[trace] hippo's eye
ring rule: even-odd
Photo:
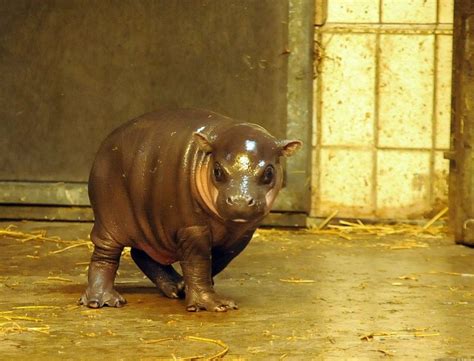
[[[217,182],[221,182],[224,181],[225,177],[224,172],[220,164],[216,162],[214,165],[213,172],[214,178]]]
[[[269,184],[273,182],[274,176],[275,171],[273,166],[271,165],[270,165],[266,167],[263,173],[262,180],[262,182],[265,184]]]

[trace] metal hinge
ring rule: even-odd
[[[474,219],[468,219],[464,221],[463,228],[463,239],[461,242],[457,242],[459,243],[471,246],[474,246]]]

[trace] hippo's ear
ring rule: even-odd
[[[211,153],[213,149],[211,142],[209,140],[206,135],[203,134],[198,132],[194,132],[193,135],[194,139],[197,143],[200,149],[206,153]]]
[[[298,140],[283,140],[279,142],[280,154],[286,157],[292,156],[302,145],[302,142]]]

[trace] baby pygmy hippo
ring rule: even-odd
[[[278,140],[259,125],[236,121],[213,112],[197,109],[177,109],[149,113],[126,123],[111,133],[102,144],[93,164],[89,181],[89,194],[95,217],[91,237],[94,247],[88,274],[88,286],[79,303],[92,308],[107,306],[121,307],[127,302],[113,287],[123,247],[131,247],[132,258],[149,279],[169,298],[179,298],[184,292],[187,311],[224,311],[238,308],[233,300],[217,294],[213,287],[213,277],[223,270],[248,244],[259,223],[269,212],[282,183],[283,176],[280,157],[292,155],[302,144],[299,140]],[[182,277],[171,265],[179,261],[182,271]]]

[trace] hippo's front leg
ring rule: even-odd
[[[218,274],[225,269],[228,264],[237,256],[243,251],[250,241],[256,229],[251,229],[238,239],[229,246],[225,247],[220,247],[213,249],[212,254],[212,278]]]
[[[205,227],[196,226],[182,229],[178,234],[178,238],[180,258],[180,264],[182,269],[185,284],[186,304],[187,310],[193,312],[204,310],[222,312],[231,309],[237,309],[237,306],[233,300],[220,296],[214,291],[212,279],[211,239],[209,230]]]
[[[99,308],[104,306],[121,307],[127,302],[114,288],[114,283],[123,247],[117,245],[113,242],[94,239],[93,233],[91,237],[95,244],[94,250],[89,267],[88,274],[88,287],[78,302],[91,308]]]

